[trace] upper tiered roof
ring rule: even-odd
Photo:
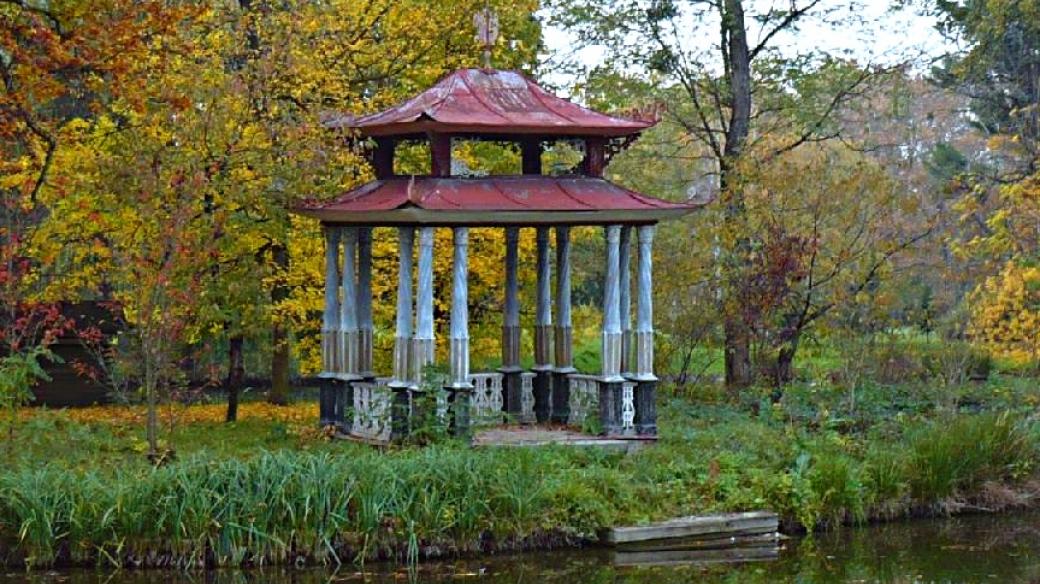
[[[419,95],[387,110],[365,116],[331,115],[325,121],[327,127],[355,129],[365,136],[376,137],[406,136],[431,132],[462,134],[473,134],[616,137],[637,134],[654,125],[653,121],[619,118],[594,111],[552,94],[520,72],[488,69],[461,69],[450,74]]]

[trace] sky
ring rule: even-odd
[[[833,53],[845,51],[859,61],[886,64],[905,61],[912,56],[922,69],[929,60],[955,48],[934,29],[934,17],[922,15],[911,9],[891,11],[887,0],[853,0],[857,5],[852,13],[859,22],[836,28],[817,21],[808,21],[801,26],[798,32],[778,35],[772,43],[788,53],[801,52],[817,48]],[[567,31],[547,24],[543,29],[543,37],[552,62],[562,58],[572,57],[582,65],[593,66],[603,63],[606,53],[602,47],[591,47],[575,50],[576,38]],[[766,12],[770,6],[787,7],[792,0],[747,0],[745,10],[748,15]],[[545,71],[548,82],[561,87],[570,87],[575,80],[567,74]],[[847,10],[851,0],[823,0],[822,8]],[[749,32],[752,42],[756,37],[757,29],[748,17]],[[691,38],[692,43],[700,39]]]

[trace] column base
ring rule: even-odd
[[[467,440],[471,438],[471,418],[470,414],[472,397],[472,388],[462,388],[450,386],[445,389],[448,391],[448,415],[449,419],[448,430],[450,435]]]
[[[599,412],[601,427],[601,434],[607,436],[618,436],[623,434],[622,412],[623,400],[623,381],[610,380],[599,381]]]
[[[390,408],[391,412],[390,425],[391,423],[390,441],[399,441],[409,437],[411,430],[411,388],[407,385],[392,385],[390,388],[392,395]]]
[[[635,426],[636,434],[640,436],[657,436],[658,432],[657,423],[656,398],[656,380],[636,381],[634,401],[635,405]]]
[[[344,416],[344,403],[340,403],[346,400],[343,395],[344,391],[345,382],[333,377],[327,377],[322,379],[319,391],[319,426],[323,428],[331,426],[338,426],[343,422]]]
[[[551,419],[553,423],[563,424],[567,424],[571,415],[570,400],[570,383],[569,376],[578,371],[573,368],[560,368],[552,372],[552,399]]]
[[[553,373],[551,369],[538,369],[534,371],[535,375],[533,382],[534,410],[536,423],[543,424],[550,421],[552,412]]]
[[[498,369],[503,375],[502,389],[503,393],[503,412],[509,423],[516,423],[520,421],[523,412],[522,405],[522,376],[523,370],[518,367],[505,367]]]

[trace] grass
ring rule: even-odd
[[[866,387],[854,405],[841,388],[809,383],[791,386],[779,405],[768,402],[769,388],[748,392],[742,406],[721,401],[713,390],[693,399],[666,398],[661,408],[661,440],[656,447],[630,456],[578,449],[472,449],[457,443],[384,451],[328,440],[314,429],[315,405],[307,401],[284,409],[244,403],[237,424],[222,424],[219,404],[175,409],[169,443],[178,453],[173,463],[155,469],[145,463],[139,408],[23,412],[17,432],[17,448],[6,449],[6,466],[0,474],[0,547],[3,563],[36,566],[70,564],[182,566],[352,562],[391,557],[404,560],[462,552],[566,545],[593,538],[601,527],[657,520],[684,514],[768,508],[780,512],[789,528],[817,529],[831,525],[987,506],[1029,504],[1028,496],[994,501],[993,492],[1023,493],[1036,475],[1040,434],[1035,413],[1040,396],[1035,380],[999,377],[988,383],[955,388],[956,400],[926,384]]]

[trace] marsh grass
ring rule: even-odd
[[[1023,419],[1008,412],[995,413],[991,412],[972,416],[960,416],[934,421],[912,434],[910,441],[910,489],[914,500],[941,502],[975,489],[985,481],[1004,481],[1023,477],[1034,469],[1037,454],[1035,441]]]

